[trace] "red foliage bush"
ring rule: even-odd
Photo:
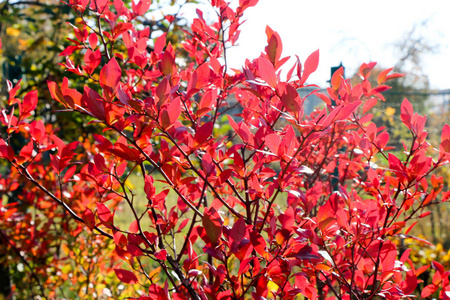
[[[108,283],[99,275],[113,272],[122,283],[136,288],[135,297],[141,299],[293,299],[300,295],[308,299],[394,299],[409,298],[421,291],[421,297],[438,296],[447,300],[450,290],[448,274],[437,261],[430,265],[435,271],[431,283],[424,288],[418,278],[429,266],[416,267],[408,257],[409,250],[398,247],[398,241],[408,235],[415,222],[427,215],[425,208],[441,199],[442,179],[430,174],[448,161],[450,150],[450,126],[444,126],[439,150],[431,151],[424,128],[426,118],[415,113],[406,99],[401,106],[401,120],[411,133],[411,140],[400,153],[388,148],[389,134],[371,122],[370,109],[383,97],[380,93],[388,88],[384,82],[401,75],[386,70],[378,76],[378,86],[372,87],[368,79],[375,63],[363,64],[360,69],[361,83],[353,87],[340,68],[334,75],[327,95],[315,93],[324,101],[324,107],[308,115],[303,112],[304,99],[298,94],[319,64],[319,51],[312,53],[303,64],[297,59],[284,78],[279,70],[289,59],[283,56],[280,35],[267,27],[267,46],[259,58],[247,62],[242,71],[227,68],[225,50],[236,42],[244,10],[256,4],[257,0],[240,0],[238,8],[232,9],[226,1],[216,0],[211,3],[217,14],[217,21],[209,26],[199,10],[183,42],[184,56],[173,48],[163,35],[151,41],[147,29],[134,27],[133,20],[146,12],[151,2],[140,1],[129,10],[120,0],[74,1],[69,5],[80,14],[80,22],[74,26],[73,45],[63,51],[65,69],[89,80],[83,91],[73,90],[65,77],[61,83],[47,82],[51,96],[68,111],[90,116],[89,126],[99,126],[104,132],[78,141],[65,141],[54,128],[32,117],[38,101],[37,91],[31,91],[21,100],[15,97],[19,86],[10,84],[8,106],[2,110],[1,121],[5,129],[0,140],[0,157],[10,165],[9,175],[1,179],[2,192],[16,192],[17,202],[1,204],[3,250],[26,265],[42,296],[57,298],[56,288],[67,280],[78,281],[62,269],[69,264],[81,265],[88,274],[86,283]],[[138,211],[139,193],[128,183],[133,174],[139,174],[146,197],[144,211]],[[130,207],[129,226],[124,228],[117,223],[115,214],[121,204]],[[70,58],[73,53],[81,53],[85,60],[78,66]],[[26,142],[18,149],[11,146],[19,137]],[[88,298],[89,284],[76,294]],[[84,20],[85,15],[95,16],[96,26]],[[153,270],[157,264],[162,273],[156,281]],[[169,204],[170,197],[177,197],[177,203]],[[233,115],[228,114],[235,107],[240,111]],[[164,183],[162,190],[157,187],[157,180]],[[154,43],[149,53],[148,43]]]

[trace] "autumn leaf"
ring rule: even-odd
[[[121,75],[121,69],[115,58],[112,58],[102,69],[100,72],[99,80],[100,84],[103,88],[109,88],[113,91],[116,90],[120,81]]]
[[[258,60],[258,67],[259,73],[261,77],[270,87],[275,88],[276,88],[277,84],[277,80],[274,67],[271,62],[266,59],[262,57],[261,56]]]
[[[96,203],[97,209],[97,213],[99,217],[100,220],[104,223],[112,223],[112,217],[110,209],[104,204],[100,202],[98,202]]]
[[[202,223],[206,231],[206,233],[209,239],[213,245],[217,245],[218,241],[222,234],[222,221],[217,211],[213,208],[209,209],[209,210],[205,211],[204,216],[202,220]]]
[[[134,284],[138,283],[138,280],[135,274],[130,271],[121,269],[114,269],[115,272],[117,277],[118,277],[121,282],[129,284]]]
[[[319,63],[319,50],[317,50],[311,54],[307,59],[305,62],[304,66],[304,70],[301,77],[300,85],[303,85],[312,73],[316,71]]]

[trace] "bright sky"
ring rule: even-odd
[[[362,62],[376,61],[383,68],[393,67],[399,59],[394,44],[403,39],[414,26],[419,26],[417,33],[425,38],[430,44],[440,46],[435,48],[435,53],[426,54],[423,58],[424,69],[430,80],[431,88],[442,89],[450,89],[450,2],[446,0],[377,0],[373,1],[351,0],[308,0],[260,0],[257,6],[248,9],[244,17],[247,21],[242,27],[238,46],[228,51],[230,67],[239,68],[244,64],[245,58],[257,58],[266,45],[265,26],[268,25],[280,34],[283,42],[283,56],[299,57],[303,63],[309,54],[320,48],[320,61],[318,71],[310,77],[309,82],[325,87],[330,75],[330,67],[339,65],[341,61],[346,68],[346,76],[352,76]],[[421,22],[428,20],[426,27],[419,27]]]

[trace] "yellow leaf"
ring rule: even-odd
[[[267,285],[268,291],[273,294],[273,297],[275,297],[275,293],[278,291],[279,287],[277,284],[272,281],[269,281]]]
[[[396,110],[394,109],[396,108],[391,107],[387,107],[385,111],[386,115],[391,116],[393,116],[394,115]]]
[[[6,30],[7,35],[16,37],[20,35],[20,30],[16,29],[12,27],[8,27]]]
[[[127,179],[125,182],[125,185],[131,189],[134,189],[135,187],[131,182],[131,181]]]
[[[154,269],[147,275],[155,281],[158,281],[159,279],[159,275],[161,271],[161,267],[158,267]]]

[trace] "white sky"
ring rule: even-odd
[[[265,28],[267,24],[280,34],[283,44],[283,56],[299,57],[303,63],[309,54],[320,48],[320,61],[318,71],[310,77],[309,82],[325,87],[330,75],[330,67],[339,65],[341,61],[346,68],[346,75],[351,76],[363,62],[375,61],[383,68],[393,67],[399,59],[394,44],[403,38],[415,26],[428,19],[427,27],[422,27],[417,33],[422,35],[430,44],[439,45],[434,54],[428,54],[423,57],[424,69],[430,80],[431,88],[442,89],[450,89],[450,1],[446,0],[388,0],[365,1],[361,0],[308,0],[260,0],[257,6],[248,9],[244,16],[247,21],[242,25],[239,46],[228,51],[230,67],[239,68],[244,64],[245,58],[256,58],[263,51],[266,44]]]

